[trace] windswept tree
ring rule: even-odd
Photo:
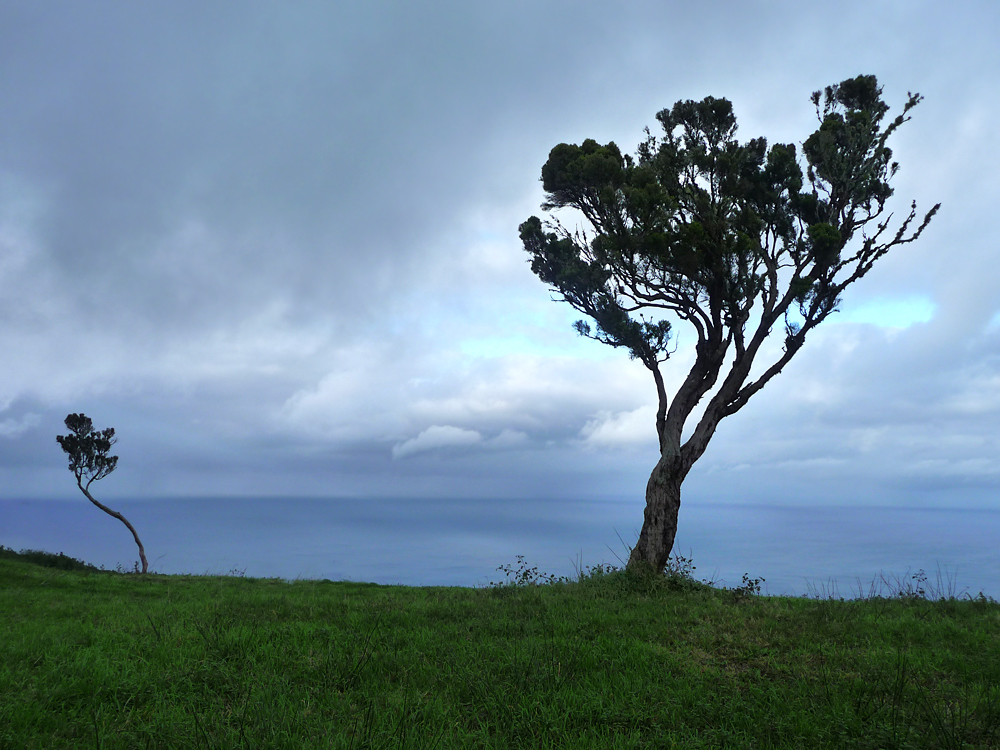
[[[74,474],[79,488],[90,501],[101,510],[122,522],[132,534],[137,545],[142,566],[142,573],[147,573],[148,565],[143,546],[135,529],[123,515],[109,508],[98,501],[92,496],[89,490],[92,483],[109,475],[117,467],[118,457],[109,455],[112,446],[116,443],[115,432],[112,427],[99,432],[93,428],[92,420],[83,414],[69,414],[64,421],[70,435],[56,437],[57,441],[69,458],[69,470]]]
[[[575,209],[586,224],[571,232],[555,219],[544,222],[533,215],[519,229],[533,272],[563,300],[591,319],[576,322],[577,333],[625,350],[651,372],[659,396],[655,426],[661,455],[648,481],[643,525],[627,566],[664,570],[675,539],[682,482],[706,449],[721,420],[737,412],[779,372],[801,348],[808,333],[838,309],[844,288],[863,277],[890,248],[916,241],[941,204],[935,205],[918,223],[916,202],[896,224],[886,205],[893,192],[889,184],[898,167],[886,142],[922,98],[910,93],[901,114],[890,120],[875,75],[849,79],[811,95],[820,127],[798,149],[792,144],[768,144],[762,137],[739,143],[732,104],[723,98],[681,102],[656,114],[663,133],[655,137],[648,131],[635,156],[623,155],[615,143],[558,144],[542,168],[543,210]],[[694,363],[676,393],[668,398],[660,368],[671,354],[671,319],[692,326],[697,337]],[[785,341],[780,353],[763,345],[777,326]],[[707,400],[699,418],[691,418],[702,399]]]

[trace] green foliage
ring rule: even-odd
[[[101,479],[113,472],[117,465],[118,457],[109,455],[111,447],[116,443],[114,428],[108,428],[100,432],[93,428],[92,420],[83,414],[73,414],[66,416],[65,426],[70,430],[70,434],[65,436],[57,436],[56,440],[68,456],[69,470],[73,472],[80,486],[88,488],[93,481]]]
[[[712,587],[680,588],[597,566],[578,580],[484,589],[397,587],[343,582],[173,576],[100,576],[39,566],[0,555],[0,748],[85,748],[462,748],[467,747],[684,748],[990,748],[1000,742],[1000,659],[994,646],[1000,606],[985,599],[931,601],[904,596],[847,601],[755,596],[742,602]],[[680,559],[674,572],[690,576],[694,566]]]
[[[762,585],[766,580],[764,577],[752,578],[748,574],[744,573],[742,577],[742,583],[731,590],[735,600],[739,601],[748,599],[748,598],[760,595]]]
[[[531,586],[551,583],[560,580],[549,574],[539,573],[537,566],[529,567],[522,555],[516,556],[517,563],[516,567],[509,564],[498,566],[497,570],[504,573],[506,581],[491,582],[490,585],[497,588]]]
[[[619,149],[613,142],[603,146],[588,138],[581,146],[561,144],[554,148],[542,170],[543,186],[549,196],[547,207],[559,207],[578,204],[599,205],[600,198],[610,195],[601,196],[595,191],[611,191],[623,185],[623,169],[626,164]]]
[[[546,211],[576,209],[586,224],[572,232],[555,219],[528,218],[518,229],[534,273],[566,302],[588,317],[573,326],[579,334],[626,350],[655,374],[659,399],[657,427],[661,439],[680,440],[688,417],[712,388],[716,389],[675,471],[682,477],[702,453],[719,420],[739,410],[800,349],[808,332],[836,310],[845,287],[861,278],[890,248],[916,240],[939,207],[932,208],[915,230],[916,204],[894,233],[886,234],[891,216],[883,212],[892,191],[889,182],[898,169],[885,142],[921,99],[911,93],[900,115],[885,126],[887,108],[875,76],[858,76],[813,94],[820,127],[804,141],[801,155],[794,144],[769,144],[764,137],[739,142],[732,103],[720,98],[681,101],[655,115],[662,132],[657,136],[647,131],[634,156],[623,155],[615,143],[557,144],[541,169]],[[694,363],[669,412],[659,365],[671,355],[672,317],[693,325],[697,338]],[[764,340],[783,319],[786,340],[783,354],[753,382],[747,379]],[[719,377],[727,360],[733,368],[728,376]],[[858,247],[847,246],[860,235]]]
[[[839,252],[842,245],[842,239],[841,234],[837,228],[827,223],[819,222],[809,226],[807,230],[810,253],[819,268],[828,267],[839,260]]]
[[[858,206],[869,210],[873,204],[881,207],[893,192],[887,181],[897,172],[898,164],[891,161],[892,151],[885,144],[887,136],[907,119],[905,114],[920,101],[921,96],[910,94],[903,112],[883,133],[879,128],[889,108],[881,99],[881,90],[874,76],[859,76],[826,88],[823,97],[823,108],[820,112],[820,92],[815,92],[812,98],[821,122],[821,127],[804,142],[804,151],[809,161],[809,180],[816,190],[827,194],[825,217],[828,222],[840,221],[850,237],[856,223],[853,213]]]
[[[41,566],[61,570],[104,572],[100,569],[86,562],[67,556],[61,552],[57,554],[36,550],[29,550],[23,549],[18,552],[0,545],[0,559],[19,560]]]

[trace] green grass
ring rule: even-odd
[[[646,748],[987,748],[1000,746],[1000,605],[986,597],[931,600],[912,591],[851,601],[755,596],[753,585],[730,591],[695,582],[683,566],[655,579],[597,567],[575,581],[554,581],[523,564],[505,569],[509,584],[478,589],[198,576],[124,575],[53,562],[58,556],[0,552],[0,748]]]

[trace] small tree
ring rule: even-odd
[[[839,308],[842,290],[865,275],[890,248],[916,240],[940,207],[935,204],[915,229],[916,203],[893,231],[884,207],[893,192],[888,183],[899,168],[885,142],[922,98],[910,93],[902,113],[882,128],[887,109],[875,76],[858,76],[811,95],[820,126],[803,144],[807,186],[795,144],[774,144],[769,150],[763,137],[739,144],[731,102],[709,97],[700,102],[681,101],[657,114],[663,136],[646,135],[635,158],[622,154],[614,142],[602,146],[590,138],[581,145],[557,144],[542,169],[545,209],[576,208],[590,227],[571,232],[558,222],[531,217],[518,228],[534,273],[565,301],[594,321],[574,324],[579,334],[625,350],[652,372],[658,395],[656,428],[661,456],[647,484],[644,523],[627,565],[664,570],[675,538],[682,482],[706,448],[720,421],[738,411],[793,358],[809,332]],[[693,326],[697,337],[694,363],[672,400],[668,398],[660,368],[670,355],[671,324],[664,313]],[[783,351],[752,375],[750,370],[774,326],[783,324]],[[707,405],[685,441],[681,436],[695,407],[707,397]]]
[[[135,529],[123,515],[98,502],[89,492],[89,488],[93,481],[101,479],[113,472],[117,465],[118,457],[109,455],[110,449],[116,443],[114,428],[108,428],[99,432],[93,429],[92,420],[83,414],[69,414],[64,421],[71,434],[64,436],[57,436],[56,440],[69,457],[69,469],[75,476],[78,486],[83,493],[93,504],[106,513],[121,521],[131,532],[138,547],[143,573],[147,572],[148,566],[143,546]]]

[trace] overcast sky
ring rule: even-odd
[[[926,97],[896,138],[896,208],[944,206],[918,243],[896,249],[846,295],[840,312],[814,332],[792,364],[719,432],[685,485],[685,501],[997,507],[1000,487],[1000,271],[997,224],[1000,163],[1000,7],[992,2],[555,2],[87,2],[1,1],[0,6],[0,498],[71,497],[76,491],[56,440],[68,412],[82,412],[118,432],[119,469],[98,488],[107,497],[242,495],[640,498],[656,456],[653,382],[648,372],[621,352],[577,337],[570,325],[578,316],[531,274],[516,229],[543,202],[539,171],[553,145],[591,137],[633,151],[657,111],[681,99],[715,96],[733,100],[742,137],[801,143],[817,125],[809,93],[857,74],[876,74],[895,112],[912,90]],[[666,369],[675,385],[686,371],[695,334],[680,326],[677,353]]]

